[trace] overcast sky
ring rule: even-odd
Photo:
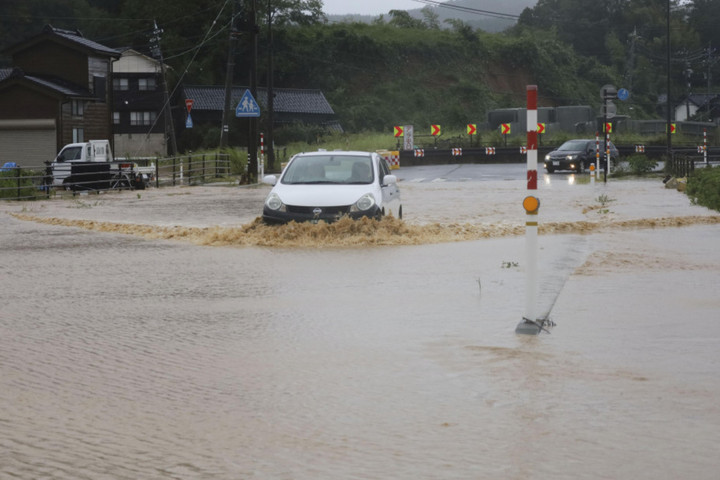
[[[373,15],[387,14],[391,10],[405,10],[423,8],[426,4],[412,0],[323,0],[324,7],[323,12],[329,15],[354,14]]]

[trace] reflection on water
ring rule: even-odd
[[[475,230],[451,243],[374,247],[370,241],[321,248],[270,248],[261,244],[237,249],[238,237],[270,234],[261,228],[164,231],[155,227],[121,226],[59,222],[55,225],[0,216],[0,299],[0,478],[129,479],[514,478],[518,479],[637,478],[717,478],[717,446],[720,439],[718,298],[715,292],[720,264],[715,244],[720,227],[688,216],[684,228],[636,229],[641,223],[588,227],[594,236],[565,226],[569,234],[540,236],[541,301],[558,325],[550,336],[529,337],[512,334],[523,310],[523,238],[512,231],[484,237]],[[379,238],[396,238],[470,227],[428,225],[426,230],[390,223],[389,229],[407,228],[401,234],[379,233]],[[356,238],[377,236],[379,225],[358,223]],[[307,246],[307,231],[294,243]],[[276,236],[292,238],[288,231],[274,230]]]

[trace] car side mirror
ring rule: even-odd
[[[394,175],[390,174],[383,176],[383,186],[392,185],[397,183],[397,177]]]
[[[277,177],[274,175],[267,175],[262,178],[262,183],[267,184],[273,186],[275,186],[277,182]]]

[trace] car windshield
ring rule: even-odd
[[[558,149],[558,151],[581,151],[585,150],[585,146],[587,142],[586,140],[573,140],[563,143]]]
[[[74,147],[70,147],[66,148],[58,158],[58,162],[81,159],[82,157],[82,146],[78,146]]]
[[[329,154],[325,155],[318,155],[298,156],[289,164],[280,181],[284,184],[370,184],[373,180],[373,170],[370,156],[350,155],[338,155]]]

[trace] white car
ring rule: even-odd
[[[322,151],[303,153],[293,156],[279,178],[274,175],[264,176],[263,182],[274,186],[264,202],[263,219],[266,223],[285,223],[290,221],[333,222],[347,215],[352,218],[369,217],[378,219],[385,215],[392,215],[397,218],[402,218],[402,205],[396,176],[391,174],[385,159],[376,153],[355,151]]]

